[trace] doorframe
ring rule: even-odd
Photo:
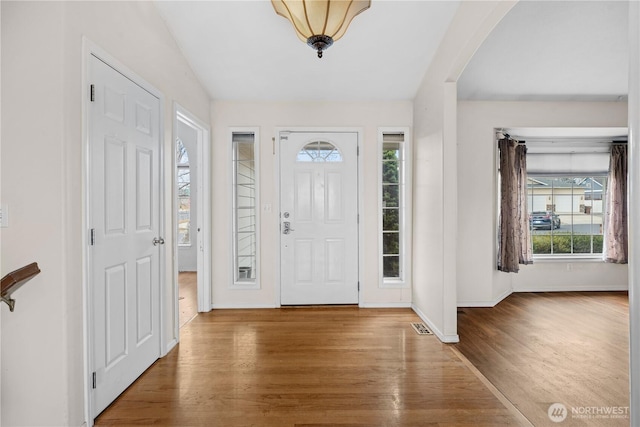
[[[211,298],[211,263],[206,261],[210,259],[211,237],[210,227],[211,221],[210,175],[210,127],[178,103],[173,102],[173,127],[172,141],[173,153],[175,153],[178,130],[178,122],[181,121],[196,131],[197,135],[196,149],[197,189],[196,227],[199,231],[197,235],[197,312],[207,312],[212,309]],[[173,243],[172,247],[173,265],[174,315],[174,331],[175,343],[179,342],[179,318],[178,247],[177,243],[178,227],[178,219],[176,214],[178,207],[178,198],[176,182],[177,171],[175,154],[171,162],[173,170],[172,197],[172,222]]]
[[[93,55],[133,82],[157,98],[159,103],[159,120],[158,127],[160,146],[160,192],[159,196],[160,210],[158,214],[160,235],[167,235],[165,214],[166,202],[162,187],[165,182],[166,177],[164,165],[164,104],[165,98],[163,93],[85,36],[82,36],[82,67],[81,88],[82,98],[81,102],[82,140],[82,172],[81,193],[83,198],[82,203],[83,208],[81,225],[83,312],[83,324],[84,414],[87,426],[94,426],[94,420],[93,414],[94,406],[92,389],[93,356],[93,320],[91,308],[93,293],[89,285],[91,276],[92,262],[91,252],[89,248],[89,220],[91,211],[90,184],[90,104],[89,96],[91,61]],[[159,249],[159,327],[159,340],[158,357],[162,357],[167,354],[164,322],[166,317],[164,308],[165,302],[167,252],[162,244]]]
[[[281,214],[280,210],[281,206],[280,188],[281,186],[281,163],[280,142],[282,133],[355,133],[357,136],[357,142],[358,152],[356,166],[357,164],[357,203],[359,219],[358,224],[358,281],[359,285],[358,296],[358,303],[359,307],[364,307],[364,300],[365,288],[362,279],[364,261],[363,240],[363,234],[364,217],[359,215],[364,212],[363,205],[363,198],[361,192],[361,184],[363,181],[363,171],[362,162],[364,150],[359,150],[364,146],[363,141],[364,131],[362,127],[276,127],[273,142],[274,163],[275,195],[278,205],[278,211],[273,224],[276,230],[280,230]],[[281,307],[281,289],[282,285],[281,270],[281,233],[278,232],[279,238],[275,240],[275,249],[277,265],[275,273],[275,308]]]

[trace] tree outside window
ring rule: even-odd
[[[402,254],[401,248],[402,192],[402,149],[401,142],[389,142],[386,133],[383,137],[382,156],[382,250],[383,272],[384,278],[402,278],[401,268]]]
[[[178,216],[178,245],[187,246],[191,245],[190,230],[191,206],[191,182],[189,160],[188,153],[182,141],[178,138],[176,142],[177,170]]]

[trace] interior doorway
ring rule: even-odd
[[[175,279],[176,303],[176,336],[178,336],[179,329],[187,324],[199,313],[211,310],[210,291],[210,274],[209,263],[205,262],[210,247],[209,230],[210,207],[209,200],[209,161],[209,129],[186,110],[176,104],[175,111],[174,133],[175,195],[174,210],[175,226],[174,253],[176,275]]]
[[[84,108],[87,115],[87,203],[85,216],[88,228],[86,256],[87,262],[86,313],[88,337],[87,365],[91,386],[88,390],[87,409],[90,420],[94,418],[161,356],[162,331],[161,292],[163,281],[161,271],[165,267],[162,235],[164,204],[160,187],[162,172],[160,161],[163,154],[161,139],[161,101],[157,93],[141,80],[128,77],[125,70],[92,51],[87,54],[87,74],[90,86],[90,98]]]

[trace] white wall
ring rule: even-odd
[[[70,374],[67,358],[66,315],[68,302],[66,298],[63,206],[65,201],[63,128],[64,124],[62,101],[64,97],[63,78],[63,6],[59,3],[26,3],[22,4],[2,2],[2,121],[2,142],[0,158],[2,165],[2,202],[7,204],[10,211],[10,227],[2,230],[2,275],[31,262],[38,262],[42,272],[13,295],[16,300],[15,312],[11,313],[4,304],[0,307],[2,319],[2,402],[2,425],[50,424],[52,419],[61,426],[67,419]],[[81,357],[81,346],[75,348]],[[75,377],[75,387],[81,386]]]
[[[365,305],[378,305],[411,304],[411,288],[397,289],[379,288],[378,224],[377,127],[411,126],[412,116],[412,102],[327,103],[323,102],[297,103],[262,103],[213,101],[211,109],[212,136],[213,144],[212,156],[213,244],[212,252],[213,264],[213,277],[212,302],[214,307],[274,307],[277,303],[277,254],[279,250],[279,233],[276,157],[273,153],[272,138],[276,136],[276,127],[311,127],[315,128],[348,127],[362,128],[364,132],[360,150],[362,169],[361,193],[363,198],[363,210],[360,214],[364,232],[363,240],[364,262],[361,286]],[[261,203],[260,222],[260,238],[261,270],[259,274],[260,289],[244,290],[232,289],[231,228],[231,186],[230,127],[259,127],[260,141],[260,199]],[[272,206],[270,211],[264,210],[267,205]]]
[[[172,129],[174,100],[208,122],[209,101],[151,2],[20,2],[2,1],[2,130],[1,161],[2,202],[8,204],[11,212],[10,227],[2,230],[2,268],[4,272],[33,261],[39,262],[42,273],[14,294],[17,301],[15,313],[1,307],[1,362],[2,424],[9,426],[34,425],[78,426],[84,424],[83,311],[83,181],[82,100],[88,88],[81,86],[84,66],[82,36],[86,36],[112,56],[164,93],[165,149],[167,154],[173,154]],[[167,172],[163,186],[165,194],[173,194],[172,155],[166,155],[164,167]],[[172,208],[169,202],[166,213],[165,241],[172,246]],[[165,321],[166,341],[173,339],[173,319],[171,315]],[[173,291],[168,285],[165,291],[168,312],[173,314]],[[173,263],[167,258],[166,278],[173,277]]]
[[[434,331],[441,340],[448,342],[458,342],[456,308],[457,274],[466,267],[458,265],[457,250],[459,235],[457,217],[458,205],[457,188],[460,183],[457,172],[457,120],[456,81],[475,51],[495,26],[516,2],[509,1],[493,2],[462,2],[438,51],[420,87],[414,103],[414,201],[413,308]]]
[[[640,301],[639,276],[640,260],[637,255],[640,244],[640,210],[633,208],[640,203],[640,141],[638,137],[640,133],[640,4],[633,2],[629,6],[629,101],[628,109],[629,117],[628,121],[630,146],[629,151],[629,204],[630,208],[629,229],[630,233],[629,252],[629,279],[630,283],[629,296],[629,318],[630,340],[629,358],[630,362],[629,372],[630,384],[630,417],[629,424],[635,426],[640,425]]]
[[[495,128],[522,127],[625,127],[627,122],[627,103],[547,102],[462,102],[458,102],[458,180],[460,184],[458,191],[459,214],[458,219],[459,238],[458,257],[465,267],[458,270],[458,306],[492,306],[513,291],[584,290],[613,290],[628,289],[627,266],[599,262],[537,261],[532,265],[522,266],[518,274],[500,272],[496,270],[497,178],[497,145],[495,141]]]
[[[2,384],[2,368],[1,370],[2,362],[2,317],[0,314],[0,384]],[[2,263],[2,230],[0,227],[0,275],[4,275],[5,270]],[[0,53],[0,100],[2,99],[2,56]],[[2,178],[2,163],[0,160],[0,202],[3,201],[1,187],[2,189]],[[1,53],[2,39],[2,33],[1,29],[2,23],[2,9],[0,6],[0,51]],[[0,158],[1,160],[2,142],[2,133],[0,130]],[[0,426],[2,423],[2,407],[0,404]],[[2,111],[2,102],[0,101],[0,121],[1,123]],[[2,387],[0,387],[0,402],[2,402]]]

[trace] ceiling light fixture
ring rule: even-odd
[[[323,51],[344,35],[353,18],[357,15],[370,7],[371,0],[271,0],[276,13],[288,19],[292,24],[299,38],[317,51],[318,57],[322,59]]]

